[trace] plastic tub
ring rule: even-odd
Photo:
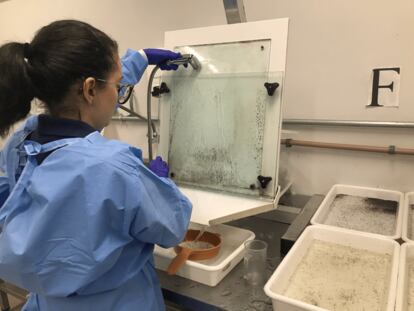
[[[414,310],[414,295],[409,295],[411,289],[412,294],[414,291],[414,275],[412,274],[414,271],[414,244],[408,243],[404,243],[401,247],[398,279],[397,294],[396,307],[395,311],[410,311]],[[411,277],[410,274],[410,269],[411,271]]]
[[[406,242],[414,242],[414,222],[413,224],[414,211],[411,207],[414,203],[414,192],[409,192],[405,194],[404,205],[403,217],[402,226],[402,239]]]
[[[373,273],[376,275],[384,274],[384,280],[383,287],[385,292],[379,294],[384,300],[381,304],[380,311],[390,311],[394,310],[396,293],[399,253],[400,247],[397,242],[382,236],[366,233],[361,233],[334,227],[320,226],[309,226],[303,233],[283,260],[266,284],[264,288],[266,295],[272,299],[273,310],[294,311],[312,310],[313,311],[326,311],[326,309],[295,299],[290,298],[285,295],[292,278],[299,265],[308,253],[309,248],[316,243],[326,242],[343,247],[350,247],[354,250],[361,251],[369,251],[378,254],[388,254],[390,257],[390,263],[389,268],[382,271],[375,269]],[[335,270],[338,274],[331,278],[324,272],[325,266],[321,264],[322,287],[328,289],[334,288],[333,283],[340,282],[339,273],[344,271],[348,273],[352,267],[350,266],[340,271]],[[352,287],[354,283],[365,281],[362,275],[358,281],[359,273],[352,277],[351,280],[347,280],[347,285],[351,284],[351,290],[357,290]],[[308,288],[312,285],[308,283],[303,285]],[[365,288],[372,288],[367,284]],[[364,298],[357,301],[364,301]]]
[[[402,221],[404,196],[401,192],[376,188],[362,187],[338,184],[333,186],[328,193],[311,220],[311,224],[335,227],[340,227],[347,230],[377,234],[396,240],[401,238]],[[334,200],[339,196],[347,200],[342,202]],[[389,201],[396,202],[395,207],[389,207]],[[372,208],[373,205],[377,206],[378,204],[382,204],[383,208]],[[334,201],[337,202],[335,206]]]
[[[214,232],[220,234],[222,242],[219,254],[211,259],[199,261],[195,261],[187,260],[185,264],[178,270],[176,274],[182,277],[210,286],[215,286],[242,260],[244,253],[244,242],[255,239],[255,234],[251,231],[226,225],[218,225],[207,228],[207,231]],[[156,246],[154,250],[155,268],[166,271],[170,263],[176,254],[173,248],[166,249]],[[190,228],[195,229],[199,229],[202,227],[196,224],[191,224]]]

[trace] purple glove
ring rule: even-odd
[[[176,53],[172,51],[160,49],[143,49],[147,57],[149,65],[157,65],[159,66],[161,70],[176,70],[178,69],[178,65],[167,65],[166,63],[167,61],[176,59],[181,57],[181,53]]]
[[[165,161],[164,162],[160,156],[157,156],[156,159],[149,162],[149,169],[158,176],[161,177],[168,177],[169,175],[169,167]]]

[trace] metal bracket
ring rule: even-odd
[[[390,145],[388,149],[388,153],[391,154],[396,154],[396,146],[394,145]]]
[[[152,143],[159,143],[160,139],[160,135],[157,132],[153,131],[152,132],[152,137],[151,139]],[[148,138],[148,133],[147,136]]]

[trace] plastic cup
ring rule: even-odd
[[[266,280],[266,268],[267,250],[268,246],[266,242],[261,240],[251,240],[244,243],[245,250],[244,259],[244,278],[249,285],[256,286],[260,286],[264,284]]]

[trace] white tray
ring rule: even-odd
[[[411,228],[408,227],[413,226],[414,226],[414,222],[413,224],[410,215],[410,205],[414,204],[414,192],[409,192],[405,194],[404,205],[403,217],[402,226],[402,239],[406,242],[414,242],[413,238],[410,233]]]
[[[317,240],[329,242],[337,244],[384,254],[389,254],[392,256],[391,267],[391,273],[389,277],[388,297],[386,297],[386,303],[380,311],[393,311],[395,303],[397,281],[398,263],[400,247],[398,243],[392,240],[382,236],[368,233],[356,232],[339,228],[315,225],[308,227],[303,233],[283,260],[266,284],[264,288],[266,295],[272,299],[273,306],[273,310],[282,311],[301,311],[305,310],[316,311],[327,311],[327,310],[301,301],[289,298],[283,295],[286,288],[291,277],[304,256],[306,255],[313,240]]]
[[[227,192],[218,192],[179,186],[180,191],[189,199],[193,206],[191,217],[191,222],[209,226],[220,224],[270,211],[277,208],[277,204],[281,194],[281,190],[280,186],[277,187],[275,198],[269,199],[270,198],[260,197],[256,198],[226,193]]]
[[[382,235],[396,240],[401,238],[401,233],[403,210],[403,206],[404,196],[401,192],[376,188],[372,188],[337,184],[332,187],[314,215],[311,220],[311,224],[332,227],[338,227],[330,225],[324,223],[330,211],[336,195],[341,194],[357,196],[378,199],[396,201],[398,204],[395,219],[395,224],[393,234],[389,235],[377,233],[371,233]],[[348,228],[343,228],[341,229],[357,232],[366,232]]]
[[[399,269],[397,290],[396,311],[403,311],[408,310],[408,296],[409,274],[407,261],[414,258],[414,244],[408,243],[404,243],[401,247],[400,256]]]
[[[219,254],[212,259],[200,261],[195,261],[187,260],[185,264],[178,270],[177,275],[210,286],[215,286],[242,260],[244,253],[244,242],[255,238],[255,234],[251,231],[226,225],[218,225],[216,226],[208,227],[207,231],[218,233],[222,239],[222,245]],[[155,265],[157,269],[166,271],[171,261],[176,255],[173,248],[166,249],[156,246],[154,250]],[[201,226],[191,223],[190,228],[199,230]]]

